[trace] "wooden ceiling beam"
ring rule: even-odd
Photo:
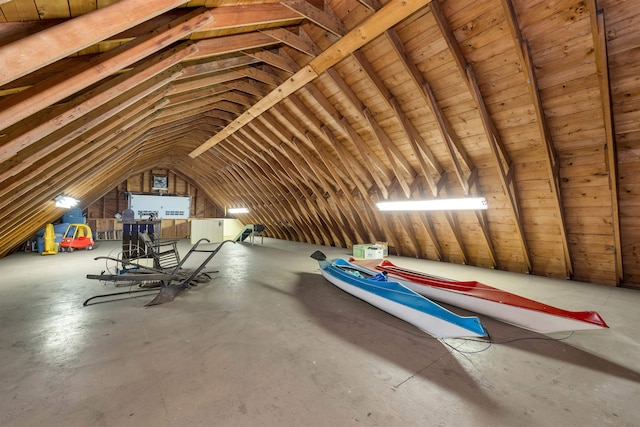
[[[438,2],[431,2],[430,8],[440,31],[451,53],[461,75],[465,80],[472,96],[480,117],[486,137],[498,170],[500,182],[509,204],[510,210],[517,232],[518,240],[521,246],[523,258],[527,273],[532,271],[532,261],[525,234],[517,192],[517,187],[513,175],[513,165],[508,155],[493,121],[486,107],[471,64],[468,64],[442,11]]]
[[[227,112],[212,109],[205,106],[198,109],[199,111],[186,110],[181,110],[172,115],[167,115],[166,110],[159,113],[154,122],[150,124],[150,128],[185,119],[195,116],[201,116],[213,119],[216,125],[218,121],[223,121],[225,125],[233,120],[233,115]]]
[[[321,231],[316,222],[317,218],[309,209],[309,205],[305,206],[298,197],[291,193],[291,188],[297,188],[301,189],[305,187],[296,179],[298,175],[296,171],[281,161],[271,149],[255,154],[263,161],[263,165],[258,165],[265,176],[274,176],[279,182],[279,187],[281,196],[289,201],[292,205],[296,205],[297,209],[293,208],[297,217],[297,221],[306,225],[313,235],[313,241],[317,244],[323,241],[327,243],[327,236]],[[276,169],[274,163],[265,159],[266,155],[270,156],[280,167],[280,170]],[[278,142],[274,140],[268,140],[270,147],[278,146]],[[241,132],[248,132],[250,127],[245,127]],[[305,196],[302,197],[307,203],[309,198]],[[265,171],[265,167],[269,168],[272,172]],[[292,185],[285,184],[284,181],[289,181]],[[301,231],[307,234],[304,226]],[[300,211],[306,213],[306,215],[300,215]],[[256,137],[253,135],[248,136],[252,139]],[[276,137],[272,133],[271,137]],[[233,136],[237,136],[240,132]]]
[[[221,104],[230,97],[230,91],[228,90],[206,98],[194,98],[192,102],[173,104],[169,104],[165,107],[163,109],[161,113],[161,117],[165,117],[175,115],[186,112],[193,115],[199,114],[205,111],[209,111],[215,108],[225,109],[219,107]]]
[[[372,40],[386,30],[426,5],[431,0],[415,0],[411,2],[407,2],[400,0],[391,0],[387,5],[360,25],[356,27],[339,40],[273,91],[240,116],[222,131],[191,152],[190,156],[194,158],[201,154],[273,106],[289,95],[293,93],[315,79],[329,68],[335,65],[350,54]]]
[[[369,216],[369,226],[375,237],[375,241],[382,240],[384,236],[388,236],[391,246],[397,248],[401,247],[394,233],[392,233],[386,221],[384,221],[369,194],[369,190],[365,187],[359,176],[354,172],[362,166],[341,143],[324,127],[327,137],[331,140],[338,157],[343,164],[351,179],[358,189],[360,193],[360,199],[362,203],[362,213]]]
[[[397,217],[399,225],[404,231],[411,246],[413,250],[411,253],[405,252],[398,253],[397,255],[402,256],[411,256],[417,258],[427,259],[426,253],[424,253],[422,248],[417,238],[417,234],[414,230],[412,217],[416,215],[409,213],[405,212],[403,213],[399,213]]]
[[[306,137],[307,130],[299,122],[289,111],[279,105],[274,107],[270,112],[280,118],[288,131],[290,136],[283,141],[289,145],[294,145],[301,155],[302,153],[302,147],[306,144],[309,148],[313,148]],[[325,182],[332,182],[332,178],[330,172],[323,168],[319,168],[322,177],[324,178]],[[290,142],[295,139],[300,143],[293,144]],[[335,188],[338,186],[334,183],[333,187]],[[304,166],[309,167],[306,163]]]
[[[260,62],[270,65],[287,73],[293,74],[301,69],[297,64],[287,56],[268,50],[263,50],[253,51],[243,50],[242,53]]]
[[[41,182],[51,182],[52,178],[63,174],[73,162],[90,154],[98,158],[104,154],[104,145],[100,141],[104,140],[104,135],[116,135],[127,129],[135,126],[140,122],[144,122],[151,115],[157,112],[167,100],[161,99],[161,92],[156,96],[151,96],[127,109],[116,116],[106,120],[101,128],[92,130],[82,135],[55,155],[46,156],[36,162],[26,171],[11,179],[3,182],[4,190],[11,196],[0,198],[0,212],[10,205],[15,205],[16,201],[28,194],[34,197],[36,188],[41,186]]]
[[[411,59],[395,30],[391,29],[384,32],[387,37],[408,74],[421,95],[423,100],[427,105],[436,119],[441,136],[454,163],[457,174],[465,194],[468,194],[468,185],[467,181],[468,177],[454,152],[457,151],[464,163],[465,168],[470,172],[473,167],[472,163],[449,122],[440,108],[430,87],[417,67]],[[444,170],[438,163],[429,151],[431,164],[435,169],[441,176]]]
[[[246,156],[242,153],[238,152],[239,150],[232,144],[225,144],[224,146],[220,146],[218,150],[220,154],[225,156],[229,161],[230,164],[228,166],[242,162]]]
[[[198,102],[177,105],[175,106],[165,106],[161,111],[157,119],[166,123],[190,117],[191,116],[210,113],[216,108],[217,104],[209,104],[202,100]],[[216,101],[220,101],[219,97]]]
[[[338,37],[344,36],[348,31],[341,21],[337,19],[331,14],[321,10],[315,7],[306,1],[302,0],[297,0],[293,1],[289,1],[282,3],[287,7],[305,17],[310,21]]]
[[[262,48],[268,47],[280,44],[279,41],[265,34],[258,32],[244,33],[199,40],[195,42],[199,50],[197,55],[192,58],[197,59],[207,58],[240,52],[244,52],[246,50]]]
[[[561,197],[560,189],[559,162],[545,115],[531,54],[528,43],[522,36],[515,11],[511,0],[502,0],[503,9],[513,38],[516,52],[522,64],[522,70],[527,81],[529,93],[534,109],[541,140],[545,151],[545,162],[554,206],[558,220],[558,226],[564,257],[566,277],[570,279],[573,275],[573,269],[567,234],[566,222]]]
[[[349,139],[356,148],[362,158],[365,166],[376,185],[381,196],[385,199],[389,197],[388,187],[391,182],[391,173],[369,146],[355,130],[344,116],[340,121],[340,123],[345,131],[347,132]],[[387,178],[388,184],[383,181],[381,175]]]
[[[233,89],[238,90],[257,97],[262,97],[268,94],[270,90],[266,85],[259,81],[243,79],[244,80],[236,80],[232,82],[224,84]]]
[[[27,197],[22,197],[18,203],[11,205],[9,209],[0,210],[0,219],[9,223],[18,223],[22,219],[33,216],[33,213],[42,209],[42,201],[53,200],[54,196],[58,194],[60,188],[64,188],[66,193],[82,200],[82,193],[77,189],[80,182],[89,187],[94,186],[93,176],[98,173],[108,174],[110,169],[111,165],[122,163],[123,156],[132,161],[131,151],[135,148],[135,144],[123,144],[119,147],[107,143],[103,148],[104,156],[75,156],[72,161],[67,162],[64,173],[52,174],[47,185],[38,185],[35,190]],[[129,128],[128,133],[133,133],[131,138],[135,137],[136,128]],[[138,133],[143,133],[145,125],[139,125]],[[91,151],[93,147],[87,144],[86,149]],[[50,221],[54,218],[50,218],[45,221]]]
[[[276,165],[271,164],[263,165],[261,164],[257,167],[266,175],[272,175],[276,177],[275,179],[279,181],[280,186],[285,187],[291,192],[294,192],[296,187],[296,183],[290,175],[290,171],[285,170],[285,172],[282,177],[276,172],[279,172]],[[241,132],[237,132],[232,138],[232,140],[236,141],[240,144],[247,150],[251,152],[251,156],[247,156],[248,158],[263,157],[268,150],[258,150],[253,146],[252,137],[250,134],[244,134]],[[246,132],[248,128],[244,128],[242,131]],[[267,168],[273,172],[269,174]]]
[[[221,6],[219,7],[211,8],[215,21],[206,26],[199,29],[199,32],[206,32],[227,29],[237,30],[238,28],[249,27],[251,30],[257,26],[264,26],[269,24],[281,26],[287,26],[300,23],[304,18],[303,14],[288,6],[286,1],[279,3],[258,3],[242,5]]]
[[[223,121],[228,123],[232,121],[234,116],[231,114],[223,111],[217,110],[213,110],[203,113],[203,115],[207,117],[208,117],[217,121]]]
[[[218,85],[208,86],[188,92],[183,92],[176,94],[172,94],[173,86],[173,81],[167,89],[167,98],[169,106],[174,106],[205,98],[216,96],[231,90],[229,86]]]
[[[607,35],[603,10],[598,10],[595,0],[588,0],[587,4],[590,12],[592,32],[594,40],[597,67],[606,137],[606,164],[609,175],[609,184],[611,192],[612,214],[612,226],[614,246],[616,285],[620,286],[624,279],[624,272],[622,255],[621,228],[620,220],[618,180],[619,179],[617,166],[618,162],[612,106],[611,83],[609,72],[607,46]]]
[[[433,192],[437,192],[437,186],[431,175],[425,162],[425,156],[433,168],[441,175],[442,169],[420,135],[406,115],[395,98],[377,74],[362,52],[353,52],[352,57],[364,73],[370,82],[372,87],[377,90],[378,94],[392,113],[399,124],[415,158],[418,159],[422,178],[427,181]],[[366,117],[372,128],[382,143],[383,148],[387,151],[389,150],[394,154],[393,158],[404,168],[414,181],[417,179],[416,173],[405,158],[367,110]],[[410,183],[406,182],[396,169],[396,176],[406,198],[411,198]]]
[[[372,198],[370,197],[369,190],[364,184],[361,177],[368,175],[363,167],[354,157],[330,131],[327,126],[323,126],[322,130],[325,134],[331,146],[335,151],[335,158],[340,164],[332,166],[345,170],[347,177],[346,179],[354,184],[357,194],[359,194],[362,205],[359,210],[366,216],[366,225],[369,230],[376,235],[375,240],[380,240],[381,235],[378,225],[380,218],[375,216],[378,211],[375,206]]]
[[[299,217],[299,222],[306,223],[314,238],[314,243],[319,244],[331,244],[332,240],[330,234],[330,232],[336,233],[338,228],[336,223],[331,218],[329,233],[325,228],[322,223],[317,213],[317,209],[314,205],[314,200],[306,193],[302,198],[294,197],[295,202],[298,206],[299,211],[305,213]],[[292,160],[273,146],[264,155],[269,155],[281,168],[279,173],[290,176],[296,182],[294,187],[301,188],[305,188],[304,180],[302,176],[296,171],[295,164]],[[309,187],[310,194],[313,194],[313,189]],[[273,161],[264,161],[270,164]]]
[[[290,132],[286,132],[285,128],[274,119],[269,121],[268,125],[274,128],[273,132],[267,125],[268,120],[266,116],[263,116],[252,122],[248,127],[255,138],[261,138],[269,144],[269,151],[273,156],[273,150],[284,153],[283,145],[285,141],[292,140],[293,136]],[[304,161],[300,156],[300,152],[296,151],[296,156],[290,158],[290,162],[292,163],[294,172],[292,176],[306,177],[302,180],[298,179],[296,186],[300,186],[301,192],[305,193],[306,190],[311,191],[306,178],[307,175],[301,170],[307,166]],[[314,179],[317,185],[318,179]],[[292,147],[297,150],[297,146]]]
[[[328,217],[324,224],[318,212],[318,206],[313,206],[317,203],[318,195],[312,201],[312,197],[306,197],[297,203],[307,205],[302,210],[307,212],[307,222],[311,222],[322,243],[329,246],[335,242],[341,242],[343,238],[340,232],[340,228],[336,221],[332,217]],[[296,166],[287,155],[285,151],[281,152],[277,149],[273,148],[269,150],[278,163],[284,166],[289,162],[294,167]],[[305,182],[304,176],[297,174],[293,174],[294,179],[299,182],[299,185],[304,186]],[[309,188],[311,192],[315,196],[313,187],[311,185]]]
[[[185,79],[177,78],[171,85],[168,95],[174,95],[191,92],[197,90],[202,90],[206,88],[245,78],[239,71],[234,70],[228,72],[198,77],[190,79]]]
[[[228,29],[238,30],[246,28],[251,29],[258,27],[267,27],[275,25],[282,26],[289,26],[299,24],[305,19],[303,15],[279,3],[256,3],[247,5],[231,6],[225,6],[210,8],[215,20],[210,24],[200,28],[192,34],[195,39],[205,37],[207,33]],[[139,24],[100,40],[96,42],[125,42],[153,31],[193,10],[189,8],[176,8],[154,17],[153,15]],[[67,25],[73,19],[44,19],[36,21],[12,22],[4,22],[0,29],[0,39],[6,44],[43,31],[57,25]]]
[[[199,26],[209,22],[212,18],[207,9],[200,9],[186,15],[178,21],[147,35],[97,56],[91,62],[79,64],[76,68],[71,69],[38,83],[26,90],[0,101],[0,127],[5,128],[26,118],[57,102],[58,102],[140,60],[147,57],[179,40]],[[198,48],[182,46],[189,55],[194,53]]]
[[[251,181],[248,180],[243,170],[239,171],[234,168],[230,168],[230,173],[234,178],[236,183],[240,184],[246,197],[254,201],[250,206],[258,209],[263,202],[259,199],[255,191],[255,187],[261,188],[260,194],[271,194],[271,201],[277,201],[281,200],[288,205],[287,207],[281,206],[281,202],[271,204],[282,218],[292,222],[299,238],[303,235],[303,240],[309,243],[313,243],[313,232],[310,236],[306,232],[313,230],[308,225],[305,218],[299,214],[303,207],[292,201],[284,191],[277,192],[263,177],[258,174],[254,175]],[[272,221],[277,222],[278,218],[272,214]],[[248,168],[249,173],[252,168]],[[229,183],[233,185],[233,180]],[[270,212],[265,215],[269,216]],[[266,212],[271,211],[267,209]]]
[[[524,231],[524,227],[518,198],[515,180],[512,178],[508,178],[510,170],[514,168],[510,162],[506,166],[501,155],[501,145],[497,131],[482,99],[482,95],[476,81],[472,68],[469,64],[467,67],[467,76],[472,85],[473,90],[472,95],[479,109],[481,119],[488,142],[490,148],[498,170],[498,175],[503,189],[507,198],[516,229],[526,269],[529,274],[532,270],[532,265],[531,256]]]
[[[261,62],[256,59],[249,57],[243,54],[238,54],[238,56],[226,56],[222,58],[214,60],[208,58],[205,60],[183,60],[181,64],[184,70],[183,79],[189,79],[197,76],[210,75],[215,73],[226,72],[255,64]]]
[[[454,167],[454,171],[465,196],[471,193],[476,196],[478,195],[477,187],[472,182],[476,169],[449,121],[440,107],[430,86],[409,55],[394,29],[390,29],[385,34],[393,47],[425,103],[435,117],[439,132]],[[491,239],[488,222],[484,216],[477,215],[478,222],[483,234],[493,268],[497,266],[496,262],[497,258]],[[441,184],[446,178],[444,170],[431,154],[431,164],[439,175],[439,182],[429,181],[433,196],[437,197],[443,187]],[[455,236],[459,237],[459,227],[456,216],[447,216]],[[464,246],[460,246],[464,259],[468,261],[468,256]],[[428,173],[423,165],[423,173]],[[458,239],[459,246],[463,241]],[[422,152],[423,147],[418,145]]]
[[[375,12],[375,11],[379,10],[382,6],[381,1],[379,0],[358,0],[359,3],[366,7],[370,10]]]
[[[163,87],[180,73],[180,69],[168,69],[148,79],[138,86],[134,86],[122,96],[105,99],[105,104],[98,110],[98,114],[88,114],[68,126],[73,127],[64,133],[62,128],[56,132],[47,132],[46,138],[42,139],[37,138],[29,139],[30,132],[26,134],[27,139],[16,138],[11,141],[20,141],[20,149],[37,143],[38,151],[29,155],[26,151],[12,159],[12,164],[10,168],[2,171],[0,175],[0,179],[5,180],[9,177],[20,173],[31,166],[36,160],[53,152],[78,136],[97,126],[101,126],[104,121],[156,90]],[[55,126],[55,117],[48,122]],[[2,153],[0,159],[7,160]],[[67,115],[71,121],[73,115]]]
[[[306,38],[299,35],[285,28],[275,28],[273,29],[261,30],[262,33],[266,34],[282,43],[295,49],[313,58],[314,58],[323,52],[312,42]]]
[[[346,118],[342,116],[315,85],[308,85],[305,88],[324,110],[341,126],[349,140],[353,143],[364,161],[364,165],[369,171],[384,199],[388,197],[387,185],[382,182],[380,172],[389,183],[392,178],[392,173],[389,169],[370,148],[371,143],[365,143],[362,138],[355,130]],[[369,125],[369,120],[365,114],[366,108],[353,91],[336,71],[332,69],[325,74],[332,80],[351,103],[359,115],[361,120],[364,124]],[[377,143],[382,147],[383,141],[378,139],[378,135],[373,128],[369,126],[372,135]],[[376,167],[379,173],[373,168]]]
[[[259,82],[272,86],[277,86],[282,84],[282,79],[276,75],[256,67],[251,66],[247,66],[237,70],[246,77]]]
[[[234,100],[230,100],[231,96],[231,92],[227,92],[229,93],[225,93],[224,99],[218,102],[215,102],[214,107],[216,109],[229,112],[235,115],[242,114],[246,109],[244,106],[238,103]]]
[[[312,132],[326,144],[331,146],[331,142],[327,137],[327,132],[323,128],[325,125],[304,103],[295,93],[282,103],[290,109],[294,109],[303,117],[306,124],[304,131],[305,136]],[[327,171],[331,171],[332,168],[337,168],[336,172],[340,175],[342,179],[347,178],[346,172],[339,165],[338,159],[332,158],[332,167],[326,166]],[[315,145],[321,143],[317,141],[313,143],[308,144],[313,150],[317,152],[322,149],[322,145]]]
[[[330,153],[321,148],[313,135],[307,132],[306,136],[309,141],[315,148],[315,154],[321,161],[332,176],[333,180],[341,191],[342,195],[347,202],[349,206],[345,206],[342,201],[340,196],[329,187],[328,190],[334,199],[337,206],[345,215],[350,223],[352,229],[356,230],[356,238],[360,239],[359,242],[371,241],[375,238],[371,232],[373,226],[367,221],[367,217],[358,213],[361,209],[355,200],[350,190],[338,172],[340,169],[335,167],[333,163],[329,158],[335,159],[334,153]],[[303,148],[303,153],[307,150]]]
[[[82,49],[139,24],[153,17],[180,6],[183,2],[179,0],[157,0],[151,4],[144,0],[123,0],[72,19],[60,24],[23,38],[0,48],[0,86],[65,57],[69,56]],[[89,27],[93,31],[86,31]]]
[[[292,163],[294,167],[286,166],[276,158],[273,149],[277,151],[282,149],[280,146],[282,143],[279,136],[266,127],[261,120],[255,120],[249,125],[242,129],[241,132],[248,131],[255,140],[263,140],[269,145],[268,150],[265,146],[265,152],[277,161],[282,164],[282,166],[287,173],[283,177],[292,184],[290,188],[298,188],[301,193],[308,197],[309,189],[308,185],[295,178],[299,175],[299,169],[300,165],[295,163],[299,160],[296,158],[289,159],[290,163]]]
[[[454,216],[454,212],[450,211],[442,211],[443,214],[451,230],[454,237],[454,240],[459,248],[462,259],[462,263],[466,265],[469,263],[469,257],[459,225],[458,219]]]
[[[451,53],[461,75],[467,84],[470,93],[475,93],[474,81],[469,78],[469,68],[473,74],[472,64],[468,64],[461,49],[456,40],[454,35],[438,2],[431,2],[430,8],[442,35]],[[498,158],[504,165],[505,169],[510,169],[512,163],[500,138],[497,138],[496,142],[498,151]],[[494,134],[498,134],[492,119],[488,124]],[[479,102],[478,98],[474,98],[474,102]],[[477,105],[478,109],[481,107]]]
[[[381,143],[382,148],[391,165],[392,170],[395,178],[402,189],[405,197],[410,198],[411,194],[410,183],[405,179],[405,173],[409,174],[413,180],[415,173],[410,165],[395,145],[387,135],[369,111],[368,108],[365,108],[364,115],[368,124],[373,131],[377,138]],[[406,172],[404,173],[400,170],[401,166]]]
[[[316,196],[315,202],[318,208],[324,210],[323,220],[331,225],[331,229],[337,241],[344,247],[350,247],[359,240],[353,233],[353,231],[349,226],[345,214],[340,208],[331,206],[330,199],[333,199],[334,203],[337,201],[337,197],[329,185],[322,176],[314,162],[306,158],[307,164],[311,170],[301,169],[309,178],[312,175],[320,181],[319,187],[312,179],[307,181],[311,189]],[[296,144],[293,141],[287,145],[282,147],[286,156],[290,158],[293,154],[290,144]],[[328,191],[328,199],[324,196]]]
[[[432,244],[438,261],[444,261],[443,251],[436,233],[434,229],[430,212],[425,215],[418,215],[418,219],[421,224],[421,229],[425,231],[429,237]],[[424,257],[428,260],[428,255]]]

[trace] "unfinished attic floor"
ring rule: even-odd
[[[118,242],[99,242],[95,250],[45,256],[20,252],[0,260],[1,291],[0,308],[0,425],[7,426],[392,426],[637,426],[640,422],[640,292],[414,259],[391,257],[399,265],[461,280],[473,279],[570,310],[598,310],[611,327],[607,330],[541,335],[481,317],[495,344],[459,339],[438,340],[334,287],[321,277],[317,263],[308,256],[319,248],[330,258],[349,256],[348,250],[264,238],[264,245],[226,244],[208,265],[216,271],[211,281],[181,294],[171,303],[145,308],[152,295],[83,307],[82,302],[90,296],[114,291],[113,286],[86,279],[86,274],[98,274],[106,266],[92,257],[118,252]],[[189,250],[188,240],[179,243],[182,255]]]

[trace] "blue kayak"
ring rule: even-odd
[[[428,334],[436,338],[473,337],[486,337],[487,333],[480,321],[477,317],[468,317],[460,316],[442,307],[398,282],[388,280],[385,273],[372,274],[369,270],[357,266],[341,259],[327,260],[325,255],[319,250],[310,256],[318,261],[323,277],[339,288],[417,327]]]

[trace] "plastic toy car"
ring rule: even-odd
[[[63,252],[66,251],[71,252],[76,249],[81,249],[92,250],[95,244],[92,238],[92,233],[90,227],[85,224],[69,224],[61,242],[59,244],[59,252]]]

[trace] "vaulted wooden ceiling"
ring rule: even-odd
[[[266,224],[272,236],[338,247],[384,239],[396,254],[614,285],[640,283],[640,260],[638,256],[640,185],[640,2],[617,0],[456,0],[426,1],[342,0],[242,1],[220,0],[175,1],[165,0],[0,0],[0,257],[64,212],[53,205],[57,194],[75,196],[86,207],[128,177],[150,168],[166,168],[190,180],[218,206],[246,205],[252,211],[242,220]],[[490,208],[481,212],[383,213],[375,208],[376,201],[476,196],[487,197]]]

